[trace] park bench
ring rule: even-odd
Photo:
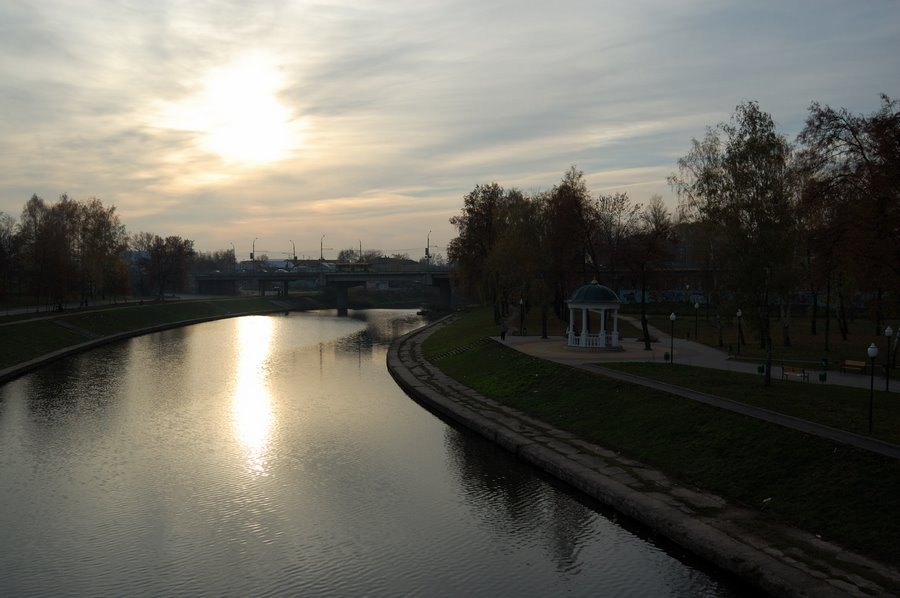
[[[852,360],[847,360],[843,362],[842,371],[853,370],[857,373],[864,373],[867,366],[866,362],[862,361]]]
[[[796,376],[800,380],[804,382],[809,382],[809,373],[805,369],[798,367],[782,366],[782,379],[785,380],[790,376]]]

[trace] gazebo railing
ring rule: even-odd
[[[599,348],[614,347],[618,346],[618,336],[608,332],[604,335],[597,333],[589,333],[585,335],[578,334],[574,332],[569,332],[567,345],[574,347]]]

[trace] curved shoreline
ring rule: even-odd
[[[144,335],[201,323],[242,316],[283,312],[287,309],[298,310],[301,306],[285,307],[283,300],[281,305],[273,305],[271,309],[246,311],[213,315],[186,319],[122,332],[92,339],[54,351],[0,370],[0,385],[22,376],[34,370],[69,356],[84,352],[106,345]]]
[[[661,472],[580,439],[487,398],[442,373],[424,358],[420,343],[445,322],[439,321],[394,340],[387,355],[387,366],[394,379],[409,396],[430,409],[482,435],[548,473],[661,534],[705,560],[776,596],[849,596],[890,595],[885,586],[900,587],[900,574],[870,560],[850,553],[811,534],[767,521],[758,513],[728,503],[718,496],[680,485]]]

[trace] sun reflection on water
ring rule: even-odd
[[[273,320],[266,317],[247,317],[238,319],[238,332],[239,352],[232,408],[233,422],[236,436],[247,453],[248,470],[255,475],[265,475],[266,471],[269,443],[273,422],[272,402],[266,365],[271,348],[273,333]]]

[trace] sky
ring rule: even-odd
[[[900,99],[900,0],[665,0],[517,2],[502,0],[340,0],[336,1],[214,0],[0,0],[0,210],[17,218],[33,193],[52,202],[64,193],[80,201],[95,197],[114,207],[128,231],[188,237],[201,252],[235,248],[238,259],[248,259],[251,248],[274,259],[291,255],[334,258],[340,249],[360,247],[421,258],[428,243],[433,254],[443,254],[457,230],[449,223],[475,185],[493,182],[530,193],[551,189],[572,165],[583,172],[592,195],[625,192],[637,204],[659,193],[671,209],[678,202],[665,180],[706,128],[728,120],[739,103],[756,100],[791,141],[801,129],[812,101],[866,115],[879,108],[881,93]]]

